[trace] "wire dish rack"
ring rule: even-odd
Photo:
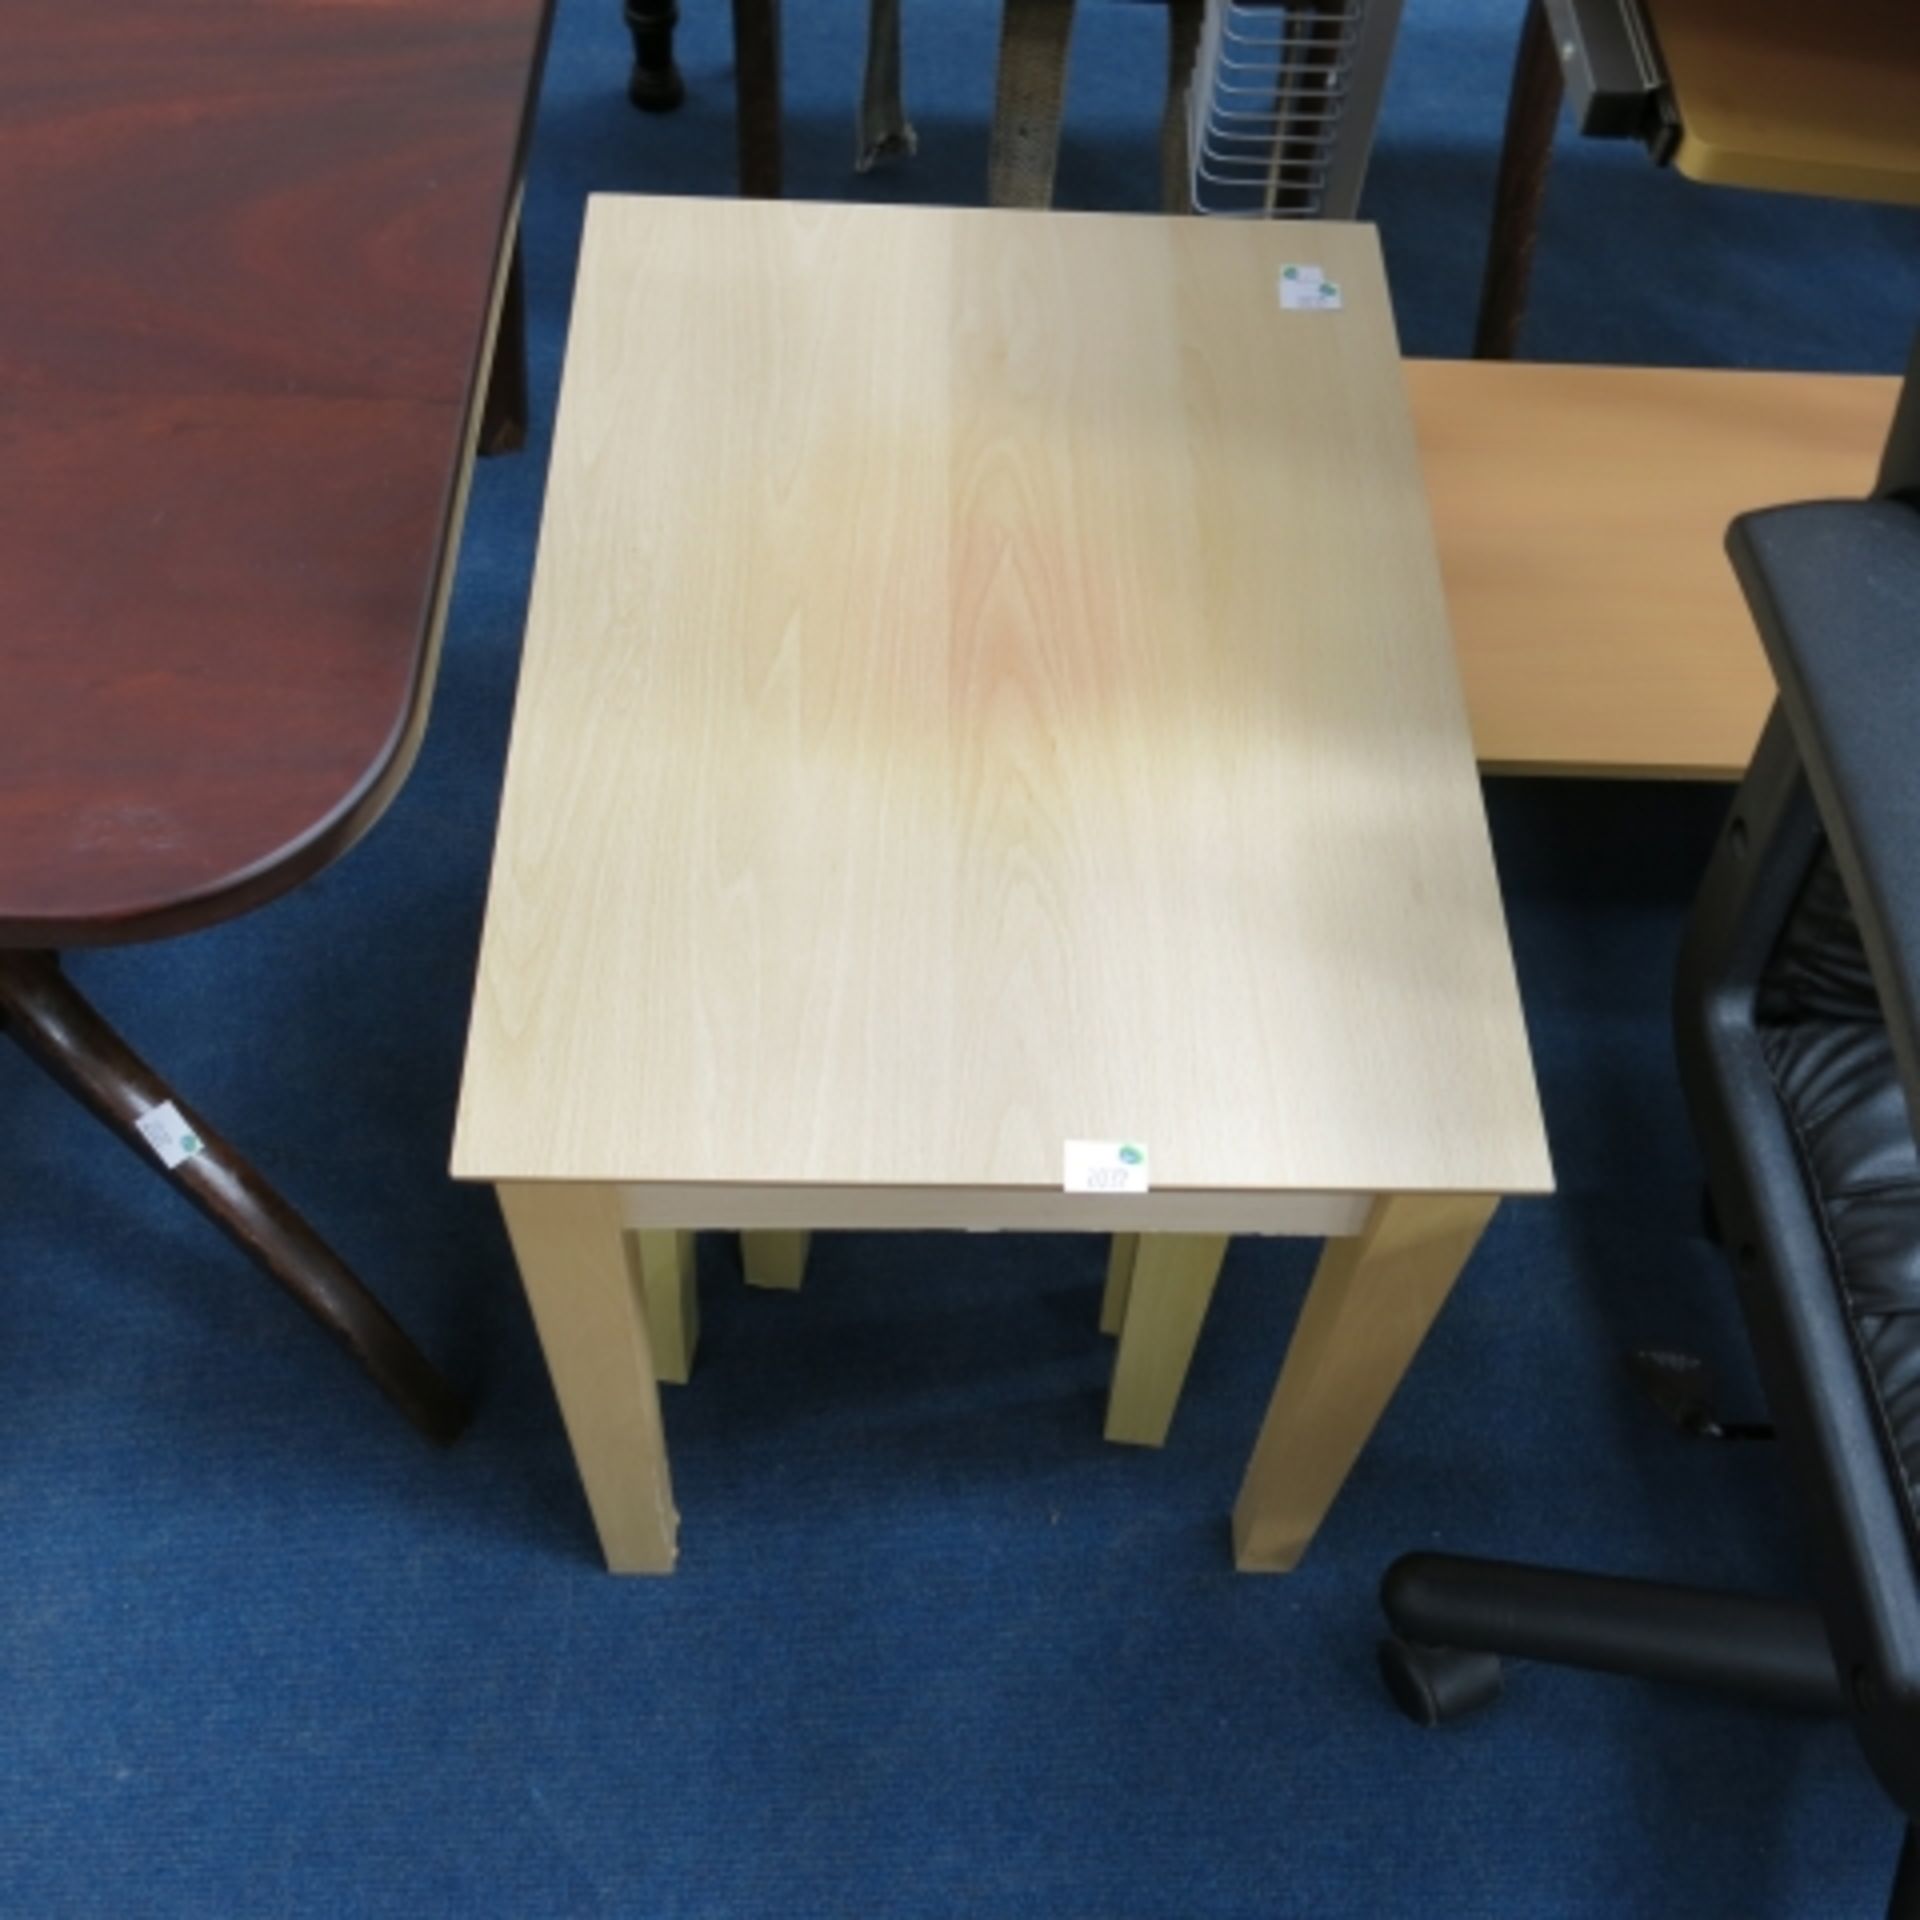
[[[1208,0],[1189,101],[1192,206],[1198,213],[1247,217],[1352,219],[1357,206],[1401,9],[1401,0]]]

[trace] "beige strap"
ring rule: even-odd
[[[1004,0],[994,116],[990,145],[988,203],[997,207],[1043,208],[1050,205],[1058,149],[1068,50],[1074,15],[1074,0]]]
[[[1004,0],[995,109],[989,163],[989,205],[1005,207],[1045,207],[1051,204],[1075,0]],[[1167,0],[1168,34],[1167,90],[1161,130],[1162,203],[1167,212],[1191,212],[1188,100],[1205,10],[1205,0]],[[887,0],[874,0],[875,20]]]
[[[882,159],[911,156],[917,148],[917,135],[907,119],[902,90],[902,33],[901,0],[870,0],[866,57],[858,131],[857,171],[865,172]]]

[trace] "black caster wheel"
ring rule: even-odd
[[[1379,1660],[1383,1679],[1397,1707],[1411,1722],[1430,1728],[1451,1724],[1494,1703],[1503,1689],[1502,1661],[1494,1654],[1421,1646],[1390,1636],[1379,1643]]]

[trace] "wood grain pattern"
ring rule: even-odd
[[[1065,1138],[1147,1140],[1154,1186],[1112,1224],[1152,1230],[1170,1202],[1200,1231],[1213,1195],[1245,1210],[1298,1193],[1544,1189],[1551,1179],[1375,239],[1366,228],[600,198],[591,203],[454,1156],[460,1175],[673,1185],[745,1220],[770,1188],[945,1191],[995,1225],[1002,1196],[1059,1205]],[[1343,313],[1282,313],[1276,276],[1290,257],[1316,261],[1348,289]]]
[[[634,1228],[685,1226],[697,1229],[934,1230],[994,1229],[1104,1233],[1140,1227],[1161,1231],[1228,1231],[1312,1237],[1358,1232],[1374,1195],[1256,1190],[1159,1190],[1148,1195],[1068,1194],[1058,1188],[998,1188],[992,1192],[988,1219],[978,1191],[948,1184],[871,1186],[797,1185],[739,1187],[676,1183],[650,1183],[623,1187],[624,1218]]]
[[[1125,1322],[1135,1263],[1138,1257],[1141,1236],[1133,1233],[1114,1233],[1111,1238],[1106,1276],[1103,1288],[1098,1324],[1102,1334],[1119,1336]]]
[[[605,1559],[611,1572],[671,1573],[677,1554],[678,1515],[672,1497],[649,1324],[640,1276],[627,1257],[617,1191],[602,1187],[502,1183],[497,1194]]]
[[[293,885],[364,830],[403,775],[424,713],[442,585],[545,31],[545,0],[202,1],[190,6],[15,0],[0,88],[0,352],[0,944],[61,946],[141,938],[211,921]]]
[[[1229,1243],[1227,1235],[1140,1235],[1127,1265],[1118,1342],[1104,1431],[1109,1442],[1151,1447],[1164,1445]],[[1110,1264],[1109,1289],[1118,1262]]]
[[[679,1385],[689,1382],[700,1329],[696,1235],[689,1231],[628,1231],[625,1235],[625,1250],[631,1279],[640,1292],[645,1306],[656,1377],[660,1382]]]
[[[1492,1196],[1386,1196],[1375,1207],[1364,1230],[1353,1238],[1329,1241],[1323,1251],[1233,1510],[1236,1563],[1242,1571],[1289,1572],[1301,1559],[1496,1209]]]
[[[1656,0],[1649,10],[1682,125],[1674,166],[1705,183],[1920,204],[1920,13],[1911,0],[1833,0],[1815,7],[1802,0]]]
[[[1741,511],[1798,499],[1864,496],[1871,488],[1899,382],[1877,377],[1458,362],[1408,362],[1407,376],[1476,750],[1483,764],[1502,770],[1733,777],[1745,770],[1774,695],[1771,675],[1723,549],[1727,525]]]
[[[749,1284],[763,1289],[797,1291],[803,1286],[811,1235],[803,1231],[748,1231],[741,1234],[740,1250],[744,1277]]]

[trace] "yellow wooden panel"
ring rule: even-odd
[[[1149,1447],[1164,1445],[1229,1243],[1227,1235],[1140,1235],[1129,1260],[1105,1428],[1107,1441]]]
[[[672,1497],[648,1321],[639,1276],[626,1258],[618,1192],[610,1188],[547,1183],[502,1183],[497,1194],[607,1565],[614,1572],[669,1573],[676,1560],[678,1516]]]
[[[1406,369],[1476,750],[1495,769],[1730,777],[1744,770],[1773,697],[1772,678],[1723,548],[1727,525],[1741,511],[1808,498],[1864,496],[1872,487],[1898,384],[1890,378],[1473,362],[1409,362]]]
[[[685,1384],[690,1380],[699,1331],[698,1265],[696,1235],[688,1230],[628,1230],[625,1236],[629,1269],[645,1305],[656,1376],[662,1383]]]
[[[1382,1197],[1360,1235],[1325,1244],[1233,1511],[1236,1562],[1243,1571],[1290,1571],[1305,1552],[1497,1207],[1492,1196]]]
[[[741,1253],[744,1276],[749,1284],[765,1289],[797,1291],[803,1284],[811,1235],[803,1231],[747,1231],[741,1235]]]

